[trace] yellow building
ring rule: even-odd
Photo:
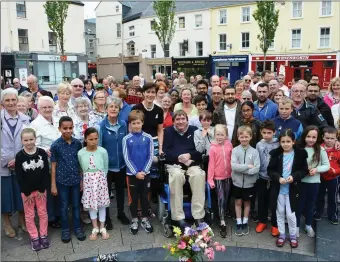
[[[285,67],[290,66],[287,62],[292,61],[302,61],[309,60],[313,55],[322,54],[332,54],[335,56],[328,56],[320,58],[326,60],[333,60],[336,68],[336,55],[340,48],[340,2],[334,1],[309,2],[299,1],[293,2],[289,1],[285,2],[276,2],[276,7],[279,11],[279,25],[276,32],[275,39],[267,54],[270,62],[266,65],[266,69],[271,69],[278,73],[285,69],[280,68],[278,61],[283,61]],[[263,67],[263,63],[259,63],[254,67],[252,61],[261,61],[263,53],[258,40],[259,28],[255,20],[252,15],[256,8],[256,2],[245,2],[234,6],[222,7],[211,9],[212,28],[211,29],[211,52],[215,65],[214,72],[220,75],[231,75],[228,70],[224,72],[222,69],[232,65],[242,60],[242,56],[249,58],[249,68],[258,71],[262,71]],[[302,67],[315,67],[310,63],[306,65],[302,64]],[[234,60],[228,61],[228,56],[236,56]],[[301,72],[303,79],[307,71]],[[223,60],[223,56],[227,56],[225,61]],[[242,72],[241,76],[245,74],[247,72]],[[313,60],[319,60],[314,57]],[[312,74],[311,69],[309,74]]]

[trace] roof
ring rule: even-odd
[[[85,4],[80,1],[70,1],[71,4],[79,5],[80,6],[84,6]]]
[[[96,18],[92,18],[88,19],[86,19],[84,20],[88,23],[92,23],[95,24],[96,22]]]
[[[219,1],[221,0],[215,1],[208,1],[186,0],[175,0],[176,4],[176,13],[186,12],[190,11],[199,10],[209,9],[224,6],[240,5],[245,4],[253,3],[255,1]],[[121,0],[120,3],[130,9],[127,13],[123,18],[123,22],[131,21],[137,19],[141,17],[155,16],[155,13],[153,9],[153,1],[135,1]]]

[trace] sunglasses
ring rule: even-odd
[[[73,87],[78,88],[83,88],[85,86],[81,85],[73,85]]]
[[[247,79],[243,81],[247,82],[251,82],[251,80]]]

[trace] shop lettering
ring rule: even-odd
[[[217,59],[212,59],[216,62],[246,62],[247,58],[219,58]]]
[[[279,56],[275,57],[275,60],[308,60],[309,58],[309,56]]]

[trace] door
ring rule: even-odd
[[[127,63],[126,65],[125,63],[126,70],[126,74],[129,78],[131,81],[133,77],[137,75],[139,76],[139,63]]]

